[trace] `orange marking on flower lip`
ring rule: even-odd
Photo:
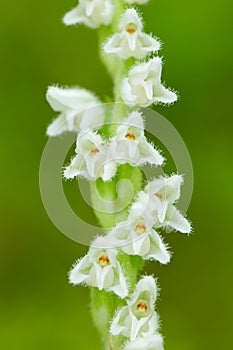
[[[132,132],[128,132],[125,136],[125,138],[127,138],[129,140],[133,141],[137,138],[135,136]]]
[[[158,192],[159,193],[155,193],[155,197],[156,195],[161,201],[162,199],[162,194]]]
[[[110,260],[108,256],[104,251],[100,256],[98,260],[99,264],[102,266],[106,266],[110,264]]]
[[[142,223],[137,224],[136,228],[136,232],[139,234],[142,234],[146,232],[146,227],[145,223],[141,222]]]
[[[129,25],[126,27],[126,31],[130,34],[132,35],[133,34],[136,32],[136,29],[134,25]]]
[[[98,148],[97,147],[93,147],[91,150],[91,154],[94,156],[98,153],[100,152]]]
[[[144,301],[140,301],[137,305],[137,310],[146,312],[148,308],[148,306],[146,302]]]

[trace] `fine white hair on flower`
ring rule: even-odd
[[[103,125],[105,116],[104,109],[99,99],[91,92],[87,90],[78,87],[68,88],[64,88],[56,86],[50,86],[47,91],[46,96],[47,100],[54,111],[59,112],[59,116],[51,123],[47,129],[47,136],[56,136],[66,131],[72,131],[79,132],[80,130],[91,129],[98,129]]]
[[[79,4],[75,8],[70,11],[64,16],[63,21],[66,25],[84,24],[92,29],[97,28],[102,25],[108,25],[112,22],[115,8],[113,0],[79,0]]]
[[[159,57],[154,57],[145,63],[141,63],[137,64],[132,68],[130,70],[127,77],[123,79],[121,90],[121,95],[123,100],[128,106],[132,107],[139,106],[143,107],[147,107],[153,104],[169,104],[173,103],[177,101],[177,97],[176,93],[164,87],[161,82],[162,68],[162,59]]]
[[[135,215],[139,210],[145,217],[148,216],[153,217],[154,222],[153,226],[157,229],[159,228],[163,228],[167,226],[172,228],[183,233],[191,233],[191,226],[187,219],[183,216],[175,206],[175,205],[181,194],[181,186],[183,182],[183,176],[175,174],[170,176],[163,176],[159,177],[148,183],[144,190],[139,193],[136,201],[132,206],[130,210],[131,215]]]
[[[105,290],[109,292],[113,292],[121,298],[126,298],[128,294],[128,289],[126,279],[123,272],[122,268],[117,258],[118,253],[116,249],[104,249],[106,248],[99,249],[90,247],[88,254],[82,258],[74,265],[69,274],[69,280],[71,284],[77,285],[81,284],[89,286],[96,287],[100,290]],[[93,244],[96,245],[95,241]]]
[[[119,24],[119,28],[120,32],[112,35],[108,40],[104,46],[105,53],[110,54],[114,54],[121,58],[125,60],[133,57],[137,59],[141,59],[146,57],[149,53],[154,52],[159,50],[161,45],[160,42],[151,36],[142,32],[143,26],[142,22],[137,12],[134,8],[131,8],[126,10],[122,16],[121,20]]]
[[[152,144],[148,142],[144,134],[144,123],[143,119],[142,114],[136,111],[134,111],[119,124],[114,137],[110,139],[107,158],[106,167],[112,166],[113,168],[117,166],[117,164],[123,164],[128,163],[133,166],[140,166],[148,163],[155,166],[160,166],[164,163],[164,159],[158,150],[154,148]]]
[[[164,350],[163,341],[163,337],[159,334],[157,333],[153,335],[153,336],[145,338],[139,338],[135,340],[132,342],[128,342],[124,348],[124,350]]]
[[[110,333],[115,336],[120,335],[130,339],[130,341],[134,341],[138,337],[146,338],[154,335],[158,327],[158,317],[154,309],[155,302],[157,297],[157,293],[158,289],[156,285],[156,282],[153,277],[149,276],[145,276],[140,280],[136,286],[135,291],[131,297],[127,302],[127,306],[122,307],[116,314],[112,322],[110,329]]]
[[[135,4],[142,5],[148,2],[150,0],[125,0],[126,3],[131,4]]]

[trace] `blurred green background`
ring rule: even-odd
[[[61,22],[62,15],[75,5],[75,0],[41,1],[2,1],[0,28],[1,50],[0,60],[1,108],[1,129],[0,146],[1,160],[0,281],[0,348],[9,350],[76,349],[101,349],[99,338],[93,326],[88,306],[89,300],[88,289],[71,287],[67,282],[67,272],[75,259],[85,253],[87,249],[63,236],[53,225],[48,218],[41,202],[38,183],[38,171],[41,154],[46,143],[45,129],[54,116],[44,97],[47,86],[53,83],[68,85],[76,84],[95,91],[101,97],[111,94],[112,85],[98,57],[95,31],[82,27],[66,28]],[[147,31],[152,32],[162,39],[164,45],[162,53],[166,61],[163,77],[169,85],[178,89],[181,95],[180,101],[171,108],[158,108],[169,119],[181,134],[191,154],[195,175],[195,188],[188,216],[193,220],[195,234],[189,237],[179,234],[170,234],[166,238],[175,253],[171,264],[164,267],[155,263],[149,265],[147,270],[157,275],[162,289],[158,307],[162,320],[162,331],[166,339],[166,350],[181,350],[232,349],[233,306],[232,301],[233,290],[232,275],[233,262],[232,207],[232,107],[230,102],[232,98],[232,2],[228,0],[210,2],[198,0],[191,2],[182,0],[165,2],[161,0],[152,0],[143,10]]]

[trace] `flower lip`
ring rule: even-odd
[[[129,132],[125,135],[125,138],[131,141],[135,141],[136,138],[134,134],[135,133]]]
[[[144,234],[147,230],[147,228],[144,221],[140,221],[136,226],[135,230],[137,234],[140,234],[138,235]]]
[[[162,200],[163,197],[161,193],[159,192],[158,192],[154,194],[155,196],[161,200]]]
[[[103,252],[99,257],[98,262],[101,267],[106,267],[104,266],[110,265],[110,260],[108,254],[105,252]]]
[[[101,151],[95,146],[91,149],[91,154],[94,156]]]
[[[148,309],[148,305],[146,301],[142,300],[140,300],[137,304],[137,310],[140,311],[146,312]]]
[[[129,23],[126,27],[126,29],[127,33],[131,35],[135,33],[137,30],[137,28],[135,24],[133,23]]]

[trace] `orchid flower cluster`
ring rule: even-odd
[[[95,322],[102,335],[103,341],[106,349],[143,350],[163,350],[163,339],[159,332],[159,318],[154,306],[158,293],[157,280],[150,276],[137,277],[145,261],[155,261],[166,265],[170,260],[171,254],[159,231],[167,228],[189,234],[192,226],[176,207],[176,203],[181,196],[182,175],[161,176],[153,179],[143,187],[141,174],[136,170],[146,164],[156,167],[163,165],[165,160],[161,152],[145,137],[143,108],[156,104],[169,105],[177,101],[177,93],[163,85],[161,81],[162,69],[162,59],[158,55],[162,42],[150,34],[143,32],[143,22],[136,6],[144,4],[148,0],[79,0],[78,5],[64,16],[64,23],[68,25],[83,24],[98,31],[101,35],[101,57],[113,79],[116,102],[121,102],[123,109],[112,108],[110,112],[95,94],[81,87],[64,88],[57,86],[49,86],[46,97],[50,105],[59,115],[48,127],[47,134],[52,137],[60,135],[65,132],[75,132],[77,136],[75,154],[68,165],[64,169],[63,175],[67,179],[82,177],[93,183],[101,183],[102,188],[113,183],[122,171],[129,172],[137,183],[133,201],[122,214],[121,218],[108,229],[105,236],[96,237],[91,244],[88,253],[75,263],[69,274],[69,281],[74,285],[83,285],[91,287],[93,316]],[[107,121],[115,120],[115,128],[107,133],[103,131]]]

